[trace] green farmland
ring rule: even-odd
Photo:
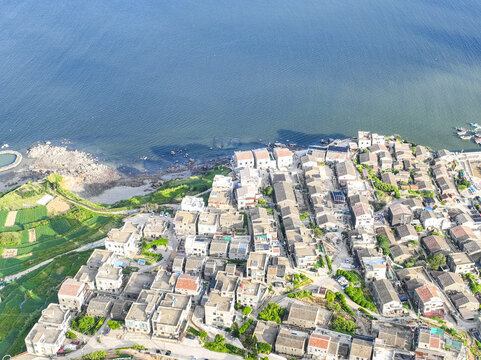
[[[0,304],[0,358],[7,354],[12,356],[25,351],[24,339],[34,324],[40,316],[41,309],[46,308],[50,302],[58,302],[57,293],[59,286],[66,276],[73,276],[81,266],[85,264],[92,251],[71,253],[56,259],[51,263],[36,270],[7,285],[4,289],[0,290],[0,296],[2,300]]]
[[[0,211],[0,266],[0,278],[20,272],[44,261],[105,237],[110,229],[121,226],[121,217],[117,215],[99,214],[73,205],[69,211],[61,215],[48,217],[47,206],[34,206],[35,202],[46,194],[47,186],[36,183],[30,183],[3,195],[0,199],[0,204],[5,207]],[[14,226],[4,227],[9,211],[17,211]],[[15,255],[5,258],[2,254],[17,250]],[[35,234],[30,243],[29,228]]]
[[[55,256],[62,254],[94,241],[104,238],[110,229],[121,226],[121,217],[101,215],[79,208],[74,208],[65,214],[41,221],[38,226],[32,227],[35,231],[36,235],[36,242],[29,242],[28,231],[20,229],[17,232],[19,240],[9,246],[2,238],[6,233],[0,231],[0,251],[13,248],[17,249],[17,256],[10,258],[0,258],[0,277],[17,273],[40,263]]]

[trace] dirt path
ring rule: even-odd
[[[6,227],[10,227],[15,225],[16,215],[17,217],[17,211],[10,211],[7,216],[5,222],[4,226]]]
[[[29,243],[35,242],[36,240],[36,233],[35,228],[33,228],[28,230],[29,238]]]

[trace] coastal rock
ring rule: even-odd
[[[86,184],[111,182],[120,178],[120,174],[115,170],[99,162],[97,158],[90,154],[76,150],[70,150],[63,146],[55,146],[48,144],[39,144],[27,150],[27,157],[32,160],[28,170],[42,174],[57,173],[63,176],[68,177],[75,178],[77,183],[82,183]]]

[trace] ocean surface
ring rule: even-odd
[[[478,149],[475,144],[457,139],[453,134],[453,127],[481,121],[481,0],[344,0],[146,1],[8,1],[0,2],[0,143],[8,143],[12,149],[24,150],[36,141],[70,142],[72,147],[92,152],[102,159],[116,164],[143,166],[152,171],[175,160],[185,161],[184,153],[197,160],[229,153],[236,149],[278,140],[304,144],[318,144],[321,138],[354,135],[359,128],[387,134],[397,133],[410,140],[437,148]],[[182,150],[181,155],[171,156],[170,151]]]

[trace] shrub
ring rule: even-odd
[[[259,353],[268,354],[272,351],[272,346],[269,344],[262,342],[258,342],[257,344],[257,348]]]
[[[107,323],[110,329],[115,330],[121,327],[122,323],[118,321],[112,320],[108,320],[108,322]]]
[[[268,321],[272,321],[276,322],[280,324],[284,315],[287,311],[287,309],[281,308],[279,304],[273,303],[269,303],[258,315],[258,319]]]
[[[311,292],[307,290],[303,290],[293,293],[291,293],[287,296],[290,298],[303,298],[311,296]]]
[[[340,332],[341,332],[353,335],[356,326],[354,322],[345,319],[341,317],[335,317],[331,324],[330,328],[335,331]]]
[[[66,334],[66,337],[70,339],[76,339],[77,337],[78,336],[74,333],[70,331],[69,330]]]
[[[357,304],[362,306],[372,311],[376,311],[376,306],[370,300],[365,297],[362,289],[355,287],[349,286],[345,288],[345,290],[346,294]]]
[[[248,315],[252,312],[252,308],[249,306],[245,306],[242,311],[242,314],[247,315]]]
[[[253,319],[250,319],[244,323],[240,329],[239,327],[239,334],[241,334],[245,333],[245,332],[252,323],[253,321]]]
[[[106,354],[105,351],[96,351],[82,356],[82,359],[85,360],[102,360],[106,358]]]

